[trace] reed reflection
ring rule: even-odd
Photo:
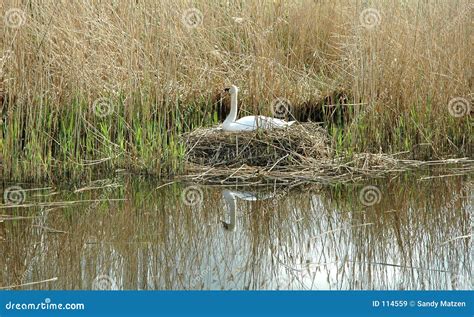
[[[380,189],[380,202],[371,206],[362,205],[359,195],[361,185],[334,187],[309,187],[280,194],[282,189],[266,188],[224,188],[199,186],[204,198],[196,205],[184,204],[181,197],[185,184],[175,183],[160,187],[143,180],[122,179],[119,186],[79,191],[66,190],[45,192],[28,198],[31,208],[2,208],[2,221],[0,225],[1,270],[0,287],[21,285],[22,289],[468,289],[472,288],[471,228],[472,224],[472,186],[462,177],[422,181],[416,175],[370,183]]]

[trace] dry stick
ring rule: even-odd
[[[21,284],[8,286],[2,287],[0,287],[0,290],[7,289],[16,288],[18,287],[29,286],[43,283],[50,282],[58,280],[58,277],[56,277],[49,279],[40,281],[32,282]]]
[[[176,183],[175,181],[171,181],[173,182],[169,182],[161,185],[155,188],[155,190],[159,189],[166,186]]]
[[[34,219],[38,218],[42,218],[45,216],[30,216],[26,217],[22,216],[12,217],[8,217],[8,215],[0,215],[0,222],[6,221],[21,220]]]
[[[22,188],[22,191],[25,192],[35,191],[50,190],[54,188],[51,187],[45,187],[41,188]]]
[[[395,267],[403,268],[407,269],[411,269],[420,270],[438,272],[447,273],[450,272],[446,270],[434,269],[427,268],[408,266],[390,263],[376,262],[357,261],[351,260],[345,260],[348,262],[364,264],[375,265],[379,265]]]
[[[434,176],[430,176],[422,177],[418,180],[424,181],[422,180],[426,180],[438,178],[452,177],[461,176],[465,175],[465,173],[456,173],[454,174],[440,175]]]
[[[57,195],[60,193],[56,191],[52,192],[50,192],[46,194],[38,194],[40,193],[32,195],[32,197],[48,197],[52,196]]]
[[[111,187],[117,187],[122,185],[116,184],[106,184],[108,185],[100,186],[93,186],[87,187],[87,186],[76,190],[72,193],[79,193],[84,191],[93,190],[103,189]]]
[[[440,244],[441,245],[445,245],[451,242],[461,239],[466,239],[472,237],[474,237],[474,234],[468,234],[470,235],[459,236],[448,240]]]
[[[240,169],[244,167],[243,165],[239,168],[225,179],[220,183],[222,183],[226,181],[228,179],[232,177],[237,173],[241,170]]]
[[[53,188],[51,187],[44,187],[42,188],[34,188],[28,189],[24,189],[22,190],[26,192],[31,191],[36,191],[49,190]]]
[[[286,155],[277,160],[273,165],[268,171],[269,172],[271,172],[276,165],[282,160],[289,156],[289,154],[286,154]]]
[[[194,178],[201,178],[212,171],[213,170],[215,169],[211,167],[212,168],[210,168],[202,173],[198,175],[197,176],[196,174]]]
[[[15,205],[14,204],[8,205],[0,205],[0,209],[22,208],[39,207],[58,207],[72,205],[80,203],[98,202],[107,201],[124,201],[127,199],[95,199],[93,200],[69,201],[65,201],[46,203],[42,203]]]
[[[69,233],[66,231],[60,230],[52,228],[46,226],[38,225],[33,225],[33,227],[36,227],[47,231],[51,233]]]

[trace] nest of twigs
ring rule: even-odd
[[[212,167],[224,166],[229,167],[236,167],[244,165],[250,166],[269,167],[273,168],[306,165],[307,160],[328,160],[332,158],[333,153],[329,138],[326,131],[316,123],[307,123],[301,124],[297,123],[285,129],[262,130],[254,132],[244,132],[240,133],[226,132],[219,128],[200,128],[182,136],[186,147],[186,162]]]
[[[186,146],[186,166],[187,174],[181,178],[195,182],[218,184],[240,182],[250,184],[256,184],[270,181],[281,184],[291,184],[296,185],[310,182],[327,183],[355,182],[370,177],[379,177],[390,173],[407,171],[425,167],[444,166],[452,166],[453,173],[471,173],[474,169],[474,160],[467,158],[451,159],[427,162],[407,159],[402,159],[405,153],[387,154],[358,153],[347,157],[334,155],[327,133],[322,127],[313,123],[297,123],[286,129],[276,130],[266,130],[248,133],[233,133],[225,132],[218,128],[198,129],[182,136],[182,140]]]

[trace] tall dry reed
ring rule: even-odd
[[[327,126],[342,151],[413,151],[427,158],[472,155],[470,114],[472,77],[471,52],[471,3],[467,0],[439,1],[309,1],[160,1],[148,0],[132,1],[4,0],[0,5],[0,24],[2,125],[0,144],[2,156],[2,177],[11,179],[50,178],[54,175],[70,176],[87,166],[125,167],[170,173],[178,172],[183,151],[176,140],[178,134],[196,127],[215,123],[215,92],[232,83],[241,87],[242,112],[272,114],[271,103],[277,98],[287,98],[295,109],[304,104],[320,105],[326,95],[343,90],[348,97],[341,109],[337,124]],[[332,111],[331,104],[319,111]]]

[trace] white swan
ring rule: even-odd
[[[222,193],[226,203],[228,207],[229,215],[229,222],[222,221],[223,225],[225,229],[231,231],[235,231],[236,225],[236,208],[237,206],[236,201],[236,197],[242,200],[251,201],[263,200],[268,199],[274,196],[271,194],[266,194],[257,196],[256,194],[248,192],[244,192],[229,190],[225,189]]]
[[[257,197],[251,193],[234,191],[228,190],[224,190],[222,193],[229,210],[229,222],[223,221],[223,225],[225,229],[231,231],[235,231],[236,223],[236,199],[237,197],[244,200],[248,200],[252,201],[257,200]]]
[[[284,120],[262,116],[247,116],[237,120],[238,104],[237,105],[238,86],[233,85],[229,88],[224,90],[230,92],[231,96],[231,110],[229,114],[226,118],[221,128],[225,131],[235,132],[250,131],[254,131],[258,129],[263,129],[284,128],[290,126],[297,121],[292,121],[288,122]]]

